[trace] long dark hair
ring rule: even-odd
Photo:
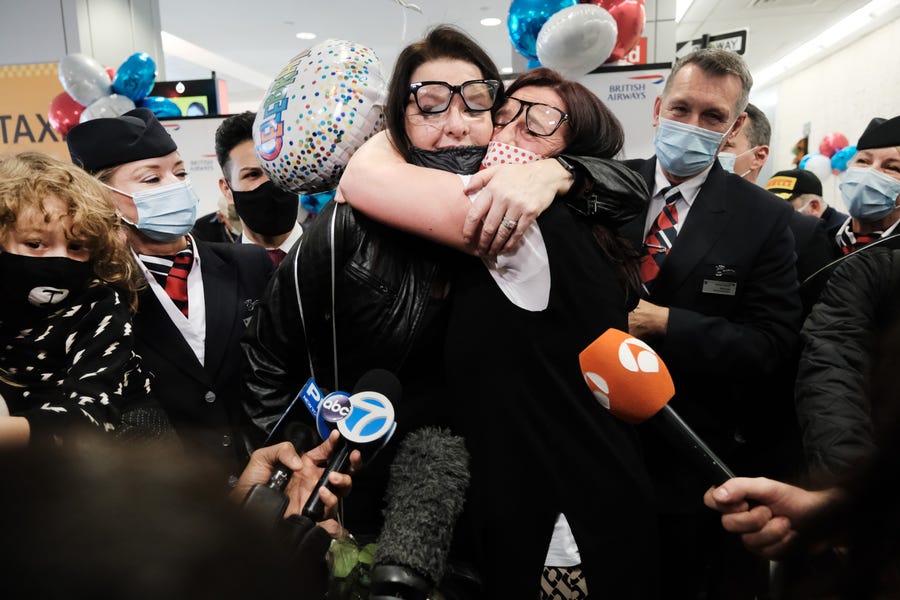
[[[410,79],[413,71],[426,62],[438,59],[456,59],[471,63],[480,69],[483,78],[501,81],[501,86],[496,96],[495,109],[504,97],[502,81],[497,67],[484,50],[470,37],[462,31],[447,25],[438,25],[423,38],[407,46],[399,55],[389,84],[385,110],[386,126],[396,148],[407,161],[411,160],[410,143],[406,132],[405,111],[410,99]]]
[[[568,120],[563,126],[564,154],[612,159],[621,151],[624,143],[624,131],[618,119],[595,94],[579,83],[566,79],[551,69],[541,67],[524,72],[507,88],[507,96],[514,96],[517,90],[527,87],[541,87],[553,89],[565,103]],[[602,224],[594,223],[592,229],[595,240],[608,258],[620,283],[628,294],[630,304],[636,300],[640,291],[639,259],[640,255],[627,239],[617,234],[615,230]]]

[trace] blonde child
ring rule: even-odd
[[[124,244],[114,206],[101,185],[83,170],[43,154],[31,152],[0,158],[0,445],[22,445],[46,439],[61,444],[73,428],[85,427],[113,433],[119,425],[123,408],[147,402],[151,385],[132,349],[131,312],[136,306],[139,272]]]

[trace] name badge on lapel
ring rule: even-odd
[[[703,279],[702,293],[709,294],[732,296],[736,296],[737,285],[737,281],[729,281],[725,278],[733,278],[737,275],[735,270],[724,265],[715,265],[715,275],[716,279]]]

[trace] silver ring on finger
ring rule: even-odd
[[[501,225],[505,228],[511,230],[515,230],[517,226],[518,221],[507,217],[504,217],[501,222]]]

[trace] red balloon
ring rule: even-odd
[[[646,19],[644,0],[581,0],[581,3],[589,3],[594,4],[608,11],[617,23],[618,33],[616,44],[607,62],[615,62],[622,59],[633,49],[640,39]]]
[[[116,72],[114,68],[110,67],[107,67],[104,69],[108,76],[111,82],[114,81]]]
[[[819,146],[819,152],[824,155],[830,158],[838,151],[849,145],[848,139],[842,134],[835,131],[824,136]]]
[[[79,123],[80,116],[85,107],[73,99],[68,93],[64,91],[56,96],[51,102],[48,114],[48,120],[54,130],[65,136],[71,128]]]

